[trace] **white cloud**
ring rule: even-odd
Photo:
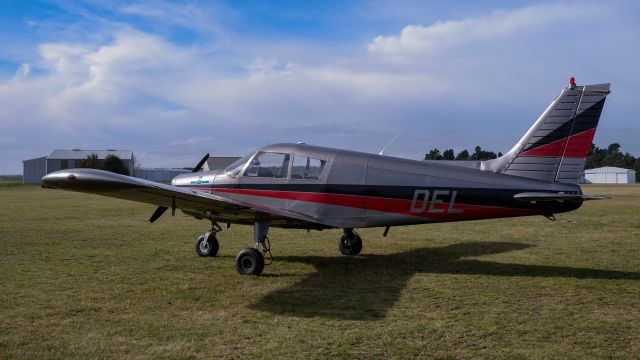
[[[216,44],[178,45],[163,37],[120,26],[108,41],[71,43],[56,42],[39,45],[39,57],[22,66],[11,80],[0,84],[0,125],[3,129],[0,151],[13,155],[0,158],[0,170],[16,172],[22,159],[48,154],[54,148],[127,148],[136,151],[144,166],[190,166],[206,152],[218,155],[243,155],[250,149],[270,142],[297,141],[377,152],[403,124],[408,129],[387,153],[418,158],[431,147],[469,148],[477,144],[500,152],[508,148],[532,122],[570,74],[589,82],[614,81],[624,76],[639,81],[634,63],[640,52],[626,41],[628,27],[583,25],[615,22],[619,17],[616,11],[583,4],[579,5],[543,5],[509,11],[496,11],[487,15],[406,27],[397,35],[375,37],[361,52],[338,52],[328,57],[332,49],[320,49],[324,55],[312,61],[308,44],[276,43],[252,47],[250,40],[236,42],[223,49]],[[122,12],[159,18],[168,15],[170,8],[149,9],[146,2],[122,8]],[[624,57],[626,62],[611,70],[610,61]],[[630,98],[625,106],[638,110]]]
[[[291,75],[294,65],[290,63],[282,61],[281,59],[274,57],[266,57],[260,56],[256,58],[248,65],[248,69],[252,75],[271,75],[275,74],[284,75]]]
[[[474,47],[478,44],[502,40],[516,41],[524,35],[534,33],[548,34],[572,27],[602,10],[601,7],[590,4],[569,5],[565,4],[556,4],[552,5],[542,5],[523,8],[511,11],[497,10],[489,15],[459,20],[439,21],[429,26],[417,25],[406,26],[398,36],[377,36],[368,47],[371,52],[378,53],[384,56],[395,58],[410,56],[440,56],[445,52],[454,48],[458,50],[462,47],[470,45]]]
[[[210,3],[199,4],[195,2],[191,2],[184,4],[174,3],[166,1],[153,0],[155,1],[140,1],[128,2],[118,8],[119,12],[129,15],[133,15],[153,19],[163,24],[170,24],[194,30],[202,33],[223,36],[226,32],[218,19],[225,18],[234,17],[234,15],[229,9]]]
[[[20,81],[26,79],[31,71],[31,66],[28,64],[22,64],[16,72],[15,74],[11,80],[11,82]]]

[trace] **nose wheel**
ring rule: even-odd
[[[342,254],[351,256],[360,254],[362,247],[362,241],[359,235],[352,229],[344,229],[344,232],[340,239],[339,244],[339,249]]]
[[[195,250],[198,256],[204,257],[211,256],[216,256],[218,252],[219,248],[219,243],[214,233],[209,233],[199,236],[196,240],[195,246]]]
[[[219,248],[219,243],[216,236],[217,233],[223,229],[216,222],[212,221],[212,228],[204,234],[200,236],[196,239],[195,246],[195,250],[198,256],[205,257],[212,256],[216,256],[218,252]]]

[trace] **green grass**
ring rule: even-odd
[[[146,205],[95,196],[24,186],[0,188],[0,359],[23,358],[158,358],[177,359],[200,358],[503,358],[640,358],[640,186],[587,186],[585,192],[612,196],[610,200],[589,202],[575,212],[558,215],[555,222],[538,217],[392,228],[388,238],[382,238],[382,229],[360,230],[364,243],[363,256],[341,257],[337,249],[338,230],[313,232],[272,229],[270,234],[275,260],[259,278],[237,275],[233,257],[242,248],[252,246],[252,227],[233,226],[219,234],[221,249],[217,258],[198,258],[194,252],[194,239],[209,225],[182,215],[163,217],[153,225],[146,222],[154,209]]]
[[[4,179],[0,178],[0,188],[4,188],[13,187],[23,186],[22,181],[21,179]]]

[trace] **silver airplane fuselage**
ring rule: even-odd
[[[582,200],[545,202],[515,200],[514,195],[533,191],[582,195],[579,185],[543,181],[435,162],[418,161],[365,153],[299,144],[277,144],[261,148],[245,158],[239,168],[180,175],[173,179],[172,185],[204,191],[218,196],[269,209],[284,209],[310,219],[320,227],[358,228],[407,225],[436,222],[455,221],[534,215],[550,215],[577,209],[582,204]],[[287,159],[281,177],[263,176],[256,172],[251,177],[251,166],[261,154],[282,154],[281,159]],[[314,159],[325,163],[317,178],[295,178],[294,163],[296,158]],[[270,226],[295,227],[309,227],[309,222],[301,223],[269,216]],[[218,214],[217,221],[233,223],[252,223],[259,220]],[[190,213],[197,217],[207,217],[203,214]]]

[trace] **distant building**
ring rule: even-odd
[[[92,154],[96,154],[97,158],[98,166],[100,166],[108,155],[115,155],[123,161],[124,166],[128,169],[130,174],[133,174],[134,164],[134,157],[132,151],[124,150],[86,150],[74,149],[72,150],[55,150],[48,156],[23,161],[23,183],[28,184],[39,184],[42,177],[54,171],[78,167],[80,161],[85,159]]]
[[[176,176],[183,173],[188,173],[192,171],[185,169],[161,168],[145,168],[137,169],[134,175],[134,156],[132,151],[124,150],[86,150],[75,149],[71,150],[54,150],[51,155],[27,160],[23,160],[23,183],[28,184],[40,184],[42,177],[54,171],[78,167],[81,161],[86,159],[90,154],[96,154],[98,166],[101,166],[105,159],[109,155],[114,155],[121,159],[131,175],[151,181],[162,182],[168,182]],[[226,168],[229,165],[241,157],[210,157],[204,165],[202,170],[206,171]]]
[[[36,158],[23,161],[23,184],[39,184],[43,176],[47,174],[47,156]]]
[[[632,184],[636,182],[636,171],[629,169],[614,167],[603,167],[599,168],[585,170],[585,183],[604,184]]]
[[[160,168],[141,168],[139,171],[139,175],[138,177],[146,180],[158,182],[168,182],[172,180],[176,176],[185,173],[190,173],[192,170],[184,169]]]
[[[203,171],[207,171],[219,169],[223,169],[237,160],[241,157],[210,157],[203,166]]]

